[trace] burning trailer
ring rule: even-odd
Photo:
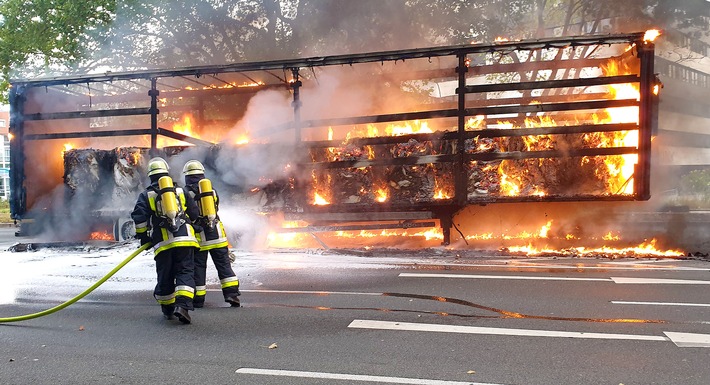
[[[129,213],[136,195],[145,184],[144,167],[149,156],[162,155],[170,161],[176,179],[185,160],[202,160],[224,201],[279,220],[275,233],[310,233],[399,229],[440,228],[441,244],[450,245],[456,216],[469,208],[508,203],[536,205],[548,202],[630,202],[650,199],[651,140],[656,128],[659,83],[653,71],[654,43],[647,33],[635,33],[512,41],[233,64],[12,81],[11,95],[11,214],[27,233],[47,216],[60,221],[48,223],[56,231],[67,221],[83,223],[82,238],[104,226],[119,240],[130,234]]]

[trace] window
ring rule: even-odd
[[[0,127],[6,127],[6,120],[4,119],[0,119]]]

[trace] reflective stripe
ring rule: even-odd
[[[181,296],[191,298],[195,297],[194,296],[194,288],[184,285],[177,285],[176,288],[175,295],[177,296]]]
[[[178,290],[177,292],[176,290],[176,296],[179,296],[191,298],[191,299],[194,298],[194,293],[191,291]]]
[[[175,293],[172,293],[168,295],[154,295],[155,298],[158,303],[162,305],[169,305],[175,303]]]
[[[142,233],[147,232],[148,228],[148,222],[143,222],[135,224],[135,229],[136,233]]]
[[[162,305],[170,305],[175,303],[175,298],[173,298],[169,300],[157,300],[158,303]]]
[[[194,288],[190,286],[186,285],[180,285],[176,286],[176,292],[181,291],[189,291],[190,293],[194,293]]]
[[[155,192],[151,190],[148,190],[147,192],[149,204],[151,209],[153,212],[157,212],[156,205],[156,199],[158,194]]]
[[[200,242],[200,251],[205,251],[217,248],[226,247],[228,247],[228,240],[225,238],[220,238],[213,240]]]
[[[166,241],[160,242],[154,246],[154,253],[157,254],[163,251],[171,248],[184,246],[185,247],[194,247],[196,248],[200,246],[196,241],[194,237],[186,236],[182,236],[180,237],[175,237]]]
[[[211,240],[206,240],[205,231],[201,232],[199,241],[200,245],[200,251],[204,251],[224,247],[228,247],[228,241],[224,227],[220,220],[217,225],[218,226],[217,231],[219,235],[219,238]]]
[[[206,294],[206,286],[196,286],[195,291],[195,295],[198,296],[205,296]]]
[[[229,287],[239,286],[239,282],[238,278],[235,276],[233,277],[228,277],[220,280],[221,286],[222,289]]]

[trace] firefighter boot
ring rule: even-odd
[[[181,323],[186,324],[190,324],[191,322],[191,318],[187,309],[180,307],[176,307],[173,314]]]
[[[231,307],[240,307],[240,301],[238,297],[240,293],[237,293],[225,298],[225,302],[229,303]]]
[[[168,320],[172,320],[174,311],[175,311],[174,306],[166,305],[161,305],[161,308],[164,318]]]

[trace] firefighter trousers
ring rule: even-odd
[[[189,310],[194,310],[193,301],[195,289],[194,274],[194,253],[197,248],[191,247],[184,247],[180,246],[164,250],[155,255],[157,278],[157,284],[154,291],[154,295],[156,299],[161,306],[164,314],[172,314],[171,310],[175,307],[180,307]]]
[[[221,247],[208,250],[195,252],[195,280],[196,290],[194,300],[195,307],[203,307],[206,294],[206,274],[208,254],[209,253],[216,268],[222,291],[225,301],[236,296],[240,296],[239,287],[239,282],[231,266],[231,262],[229,258],[229,251],[227,247]]]

